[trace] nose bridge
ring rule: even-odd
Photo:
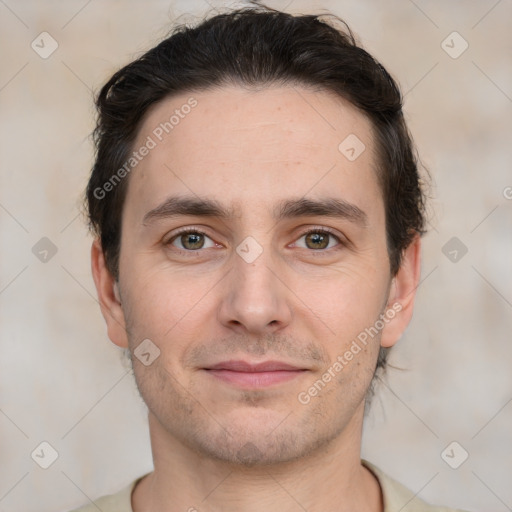
[[[266,237],[266,242],[261,243],[249,235],[237,247],[232,256],[232,267],[228,277],[229,281],[222,299],[222,304],[220,310],[221,320],[225,325],[234,326],[255,333],[262,333],[279,329],[288,323],[291,316],[286,289],[278,276],[279,270],[273,257],[270,240]]]
[[[236,285],[239,289],[240,293],[251,292],[249,296],[256,297],[260,294],[264,295],[273,300],[276,292],[275,288],[276,272],[273,268],[273,260],[270,247],[258,249],[249,241],[241,243],[237,250],[237,254],[235,258],[233,273],[236,279]]]

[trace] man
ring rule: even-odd
[[[337,511],[448,511],[428,505],[360,456],[364,409],[376,370],[385,366],[386,353],[399,339],[411,319],[420,272],[420,237],[424,231],[424,205],[413,145],[403,118],[399,88],[383,67],[355,43],[349,28],[337,28],[335,17],[294,16],[257,6],[215,16],[193,28],[179,27],[168,39],[116,73],[98,94],[97,158],[87,190],[87,206],[93,231],[92,270],[109,337],[116,345],[129,349],[138,388],[148,408],[154,470],[114,496],[105,497],[80,510],[173,512],[182,511]]]

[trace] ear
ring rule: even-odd
[[[421,245],[420,235],[416,235],[413,240],[403,253],[400,267],[396,275],[393,277],[388,298],[387,309],[388,312],[386,316],[390,319],[382,331],[381,342],[381,347],[391,347],[399,340],[409,323],[412,317],[415,297],[420,277],[421,257],[420,253]]]
[[[118,285],[111,274],[106,265],[104,254],[101,245],[100,240],[96,239],[93,243],[91,249],[91,264],[93,277],[95,284],[102,313],[107,325],[108,336],[112,342],[120,347],[127,348],[128,344],[124,313],[122,307]]]

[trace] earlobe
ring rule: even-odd
[[[100,305],[101,311],[107,325],[108,336],[113,343],[124,348],[128,348],[128,340],[125,325],[124,313],[122,308],[118,284],[114,279],[107,267],[104,254],[101,246],[100,239],[95,239],[91,248],[91,267]]]
[[[388,311],[394,311],[393,318],[385,327],[382,332],[381,341],[381,346],[386,347],[391,347],[399,340],[409,323],[412,317],[415,297],[417,288],[419,283],[421,263],[421,239],[417,234],[408,247],[404,250],[400,267],[397,273],[393,278],[390,288],[387,307]]]

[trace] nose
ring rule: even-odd
[[[255,261],[249,263],[237,254],[233,254],[233,266],[226,277],[225,287],[218,314],[220,322],[227,327],[241,334],[261,336],[279,331],[289,325],[292,315],[290,305],[290,291],[286,286],[284,276],[280,274],[278,266],[272,263],[271,259],[267,254],[270,250],[264,250]]]

